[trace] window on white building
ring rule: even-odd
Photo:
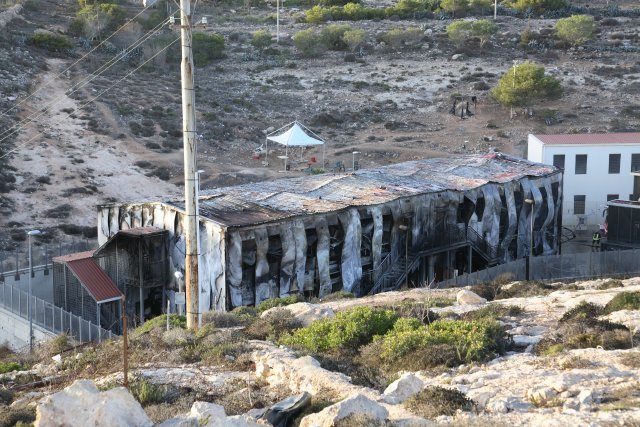
[[[586,174],[587,172],[587,155],[585,154],[577,154],[575,160],[575,174]]]
[[[574,214],[576,215],[580,215],[585,214],[586,195],[574,195]]]
[[[611,174],[619,174],[620,170],[621,154],[609,154],[609,168],[608,173]]]
[[[640,154],[632,154],[631,157],[631,172],[640,171]]]
[[[563,154],[559,154],[557,155],[553,155],[553,165],[558,168],[563,169],[564,169],[565,165],[565,155]]]
[[[619,199],[619,194],[608,194],[607,197],[607,201],[609,201]]]

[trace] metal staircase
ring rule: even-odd
[[[372,277],[376,278],[372,287],[368,293],[369,295],[399,289],[406,280],[407,274],[411,274],[419,267],[421,258],[426,254],[454,249],[466,246],[470,246],[487,261],[490,266],[498,263],[499,255],[498,247],[489,243],[473,229],[468,226],[467,230],[455,229],[430,239],[428,243],[422,246],[420,250],[409,253],[407,258],[406,253],[399,253],[393,258],[388,254],[373,272]]]

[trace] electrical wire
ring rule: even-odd
[[[164,20],[147,33],[114,57],[98,68],[97,73],[92,74],[91,77],[86,78],[77,83],[70,88],[71,91],[66,93],[66,97],[72,95],[100,76],[112,67],[118,62],[125,57],[124,53],[136,49],[150,38],[163,27],[168,24],[168,20]],[[43,116],[46,112],[66,99],[65,97],[60,97],[38,111],[33,113],[16,124],[10,127],[0,134],[0,143],[19,131],[21,127],[32,122],[37,119]]]
[[[105,93],[113,88],[136,72],[167,49],[178,41],[181,37],[178,37],[157,52],[133,70],[110,86],[105,89],[97,95],[79,107],[82,108],[93,102],[99,98]],[[25,146],[40,137],[40,135],[37,135],[22,143],[17,145],[13,148],[0,156],[0,160],[15,152],[19,149]],[[66,119],[70,117],[72,113],[71,113],[66,116]]]
[[[81,57],[55,76],[43,83],[43,85],[16,104],[12,106],[8,109],[2,112],[0,112],[0,116],[7,116],[7,113],[16,108],[17,108],[51,83],[87,57],[89,55],[95,51],[99,48],[110,39],[117,34],[129,24],[139,17],[142,13],[146,11],[151,5],[145,7],[136,15],[132,18],[126,22],[113,33],[108,37],[102,41],[88,52]]]

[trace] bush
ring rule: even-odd
[[[399,49],[409,45],[415,45],[422,40],[423,34],[419,28],[414,27],[406,29],[396,28],[390,30],[382,35],[381,40],[394,49]]]
[[[320,300],[324,302],[330,301],[334,301],[344,299],[354,298],[355,296],[353,293],[341,290],[327,295]]]
[[[161,315],[146,321],[143,325],[134,330],[135,332],[140,335],[148,333],[156,329],[166,329],[167,315]],[[183,315],[173,314],[169,314],[169,325],[170,329],[175,328],[179,328],[186,329],[186,317]]]
[[[290,311],[284,310],[278,310],[263,317],[255,318],[252,323],[247,326],[243,331],[245,335],[252,339],[264,340],[267,339],[276,342],[280,339],[282,335],[286,334],[295,329],[299,328],[301,325],[299,321],[294,318]]]
[[[321,30],[320,35],[320,39],[324,46],[331,50],[337,50],[335,51],[345,50],[347,46],[343,39],[344,35],[347,31],[352,30],[351,25],[341,24],[333,24],[325,27]]]
[[[407,399],[403,404],[406,409],[419,416],[430,419],[443,415],[448,416],[453,416],[457,414],[458,410],[465,411],[472,411],[475,407],[475,403],[458,390],[445,388],[436,386],[430,386]]]
[[[528,10],[532,10],[541,13],[545,11],[556,10],[564,8],[568,5],[566,0],[510,0],[510,3],[506,3],[511,7],[523,11]]]
[[[314,322],[310,326],[294,331],[293,334],[284,336],[281,340],[283,344],[307,349],[313,352],[323,352],[334,348],[357,347],[370,342],[375,335],[383,335],[392,328],[398,318],[396,314],[388,310],[378,310],[367,307],[358,307],[347,311],[340,312],[333,318],[327,318]]]
[[[258,313],[262,313],[262,312],[275,307],[280,307],[290,305],[295,303],[304,301],[303,295],[299,294],[293,294],[285,297],[275,298],[271,298],[264,301],[259,304],[256,308]]]
[[[536,100],[548,100],[557,99],[562,96],[563,91],[559,81],[553,77],[545,75],[544,67],[535,64],[530,62],[526,62],[522,64],[516,65],[507,71],[500,79],[497,86],[491,91],[492,95],[497,101],[506,106],[527,106]]]
[[[617,294],[613,299],[606,304],[603,310],[603,314],[608,314],[617,311],[626,309],[629,310],[636,310],[640,309],[640,292],[622,292]]]
[[[112,32],[124,24],[126,17],[126,11],[121,7],[116,4],[110,3],[102,3],[98,2],[94,4],[82,6],[76,15],[76,20],[72,22],[71,29],[74,32],[82,31],[85,37],[89,39],[93,39],[98,37],[102,34],[108,32]]]
[[[164,402],[166,394],[166,387],[154,384],[142,377],[131,382],[129,386],[129,390],[134,397],[143,407],[151,404]]]
[[[210,63],[214,60],[223,58],[224,54],[225,44],[223,36],[215,33],[211,34],[202,33],[202,32],[193,33],[193,53],[194,65],[199,67],[208,65]]]
[[[351,29],[344,32],[342,39],[343,43],[347,46],[349,50],[353,52],[359,48],[362,45],[366,38],[367,32],[361,29]]]
[[[258,30],[253,33],[251,43],[256,49],[262,50],[268,47],[272,44],[272,36],[270,32],[266,30]]]
[[[556,24],[557,34],[558,38],[574,46],[579,46],[593,39],[597,28],[597,25],[592,16],[588,15],[574,15],[570,17],[558,20]]]
[[[315,24],[322,23],[328,21],[331,17],[329,10],[321,7],[322,6],[317,5],[312,8],[307,10],[305,13],[305,19],[307,23]],[[307,29],[302,31],[308,31]]]
[[[381,359],[387,363],[392,363],[401,357],[407,355],[420,348],[438,345],[446,345],[454,347],[461,363],[468,363],[474,361],[481,361],[496,352],[503,352],[505,347],[505,335],[499,323],[493,320],[468,321],[438,320],[428,325],[422,326],[416,319],[399,319],[391,332],[381,338]]]
[[[57,52],[62,52],[71,50],[74,47],[72,42],[67,38],[65,36],[56,34],[46,31],[39,30],[34,33],[32,38],[32,42],[35,46],[46,49],[50,51]]]
[[[222,328],[235,327],[244,325],[244,323],[239,316],[234,313],[230,312],[216,311],[209,311],[202,314],[202,325],[209,324],[216,328]]]
[[[21,365],[19,363],[15,362],[0,362],[0,374],[2,374],[15,371],[19,371],[23,369]]]
[[[321,41],[320,37],[312,28],[297,32],[293,37],[293,41],[295,46],[303,56],[308,57],[319,55],[324,52],[326,48]]]

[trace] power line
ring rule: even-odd
[[[151,6],[146,6],[136,15],[117,29],[117,30],[104,40],[102,41],[96,46],[57,75],[46,81],[44,85],[40,87],[19,102],[3,112],[0,113],[1,116],[7,116],[7,113],[13,109],[18,107],[24,103],[49,84],[58,78],[80,62],[84,60],[88,55],[92,53],[99,48],[110,39],[118,33],[137,18]]]
[[[178,37],[156,53],[133,70],[110,86],[88,101],[80,106],[81,109],[93,102],[99,98],[105,93],[110,90],[144,66],[179,40],[181,39]],[[4,158],[30,143],[36,139],[40,137],[40,135],[37,135],[32,138],[28,140],[21,144],[19,144],[4,154],[0,156],[0,160]],[[71,113],[66,116],[68,119],[71,115]]]
[[[162,22],[132,44],[100,67],[97,74],[94,73],[91,77],[82,80],[71,87],[71,91],[66,94],[67,97],[73,94],[100,76],[109,69],[126,56],[124,53],[136,49],[154,35],[158,31],[169,22],[164,20]],[[32,122],[44,115],[46,111],[63,101],[66,98],[60,97],[38,111],[33,113],[18,123],[10,127],[0,134],[0,143],[19,131],[21,127]]]

